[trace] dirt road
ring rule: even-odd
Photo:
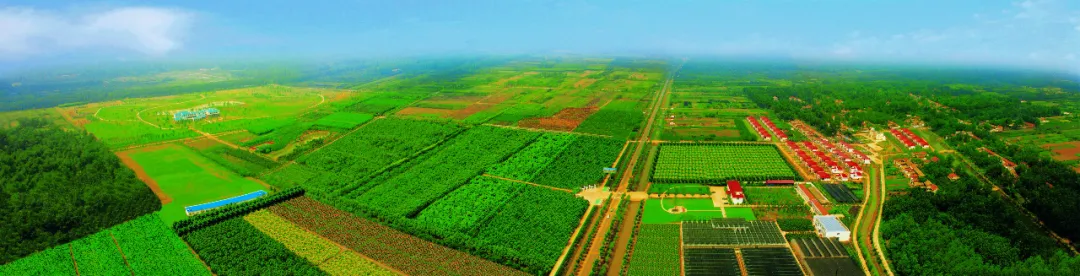
[[[652,128],[663,107],[663,103],[669,93],[678,69],[677,67],[668,77],[663,87],[657,94],[650,105],[646,123],[641,132],[637,143],[634,143],[635,148],[622,177],[616,188],[611,190],[615,192],[625,192],[630,181],[633,175],[634,169],[640,157],[646,143],[652,139],[654,135]],[[601,253],[601,248],[614,219],[617,215],[617,210],[623,197],[614,197],[608,205],[608,209],[604,211],[604,215],[601,219],[595,235],[590,240],[589,245],[589,249],[584,257],[584,262],[575,273],[578,275],[589,275],[593,269],[593,262],[598,259]],[[620,269],[613,266],[612,269]],[[630,233],[621,232],[626,235]],[[635,218],[630,218],[627,220],[632,220]]]

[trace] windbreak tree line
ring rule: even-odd
[[[0,265],[53,246],[69,242],[159,209],[162,204],[152,191],[104,145],[86,133],[65,131],[42,119],[20,120],[17,127],[0,130]]]

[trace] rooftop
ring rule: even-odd
[[[819,222],[825,229],[826,231],[830,232],[834,231],[847,232],[849,231],[840,221],[835,215],[815,215],[814,220]]]

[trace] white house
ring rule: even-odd
[[[851,237],[851,233],[841,222],[835,215],[814,215],[814,227],[819,235],[825,238],[837,238],[842,242],[849,242]]]

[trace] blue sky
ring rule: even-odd
[[[874,1],[862,0],[802,1],[510,1],[306,1],[299,4],[294,1],[75,1],[71,2],[14,0],[0,3],[0,63],[30,63],[67,57],[145,58],[156,59],[214,57],[353,57],[453,53],[538,53],[718,55],[781,55],[799,59],[883,62],[915,62],[1005,65],[1080,72],[1080,0],[999,1],[995,0]]]

